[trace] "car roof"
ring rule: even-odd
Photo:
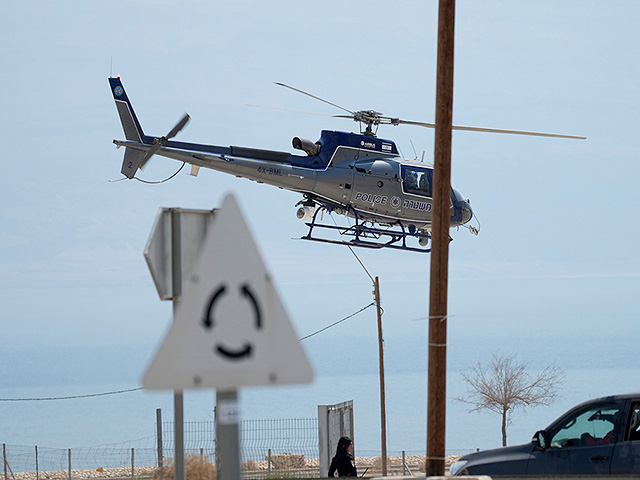
[[[585,401],[579,404],[574,407],[575,408],[585,405],[594,403],[598,403],[610,401],[625,400],[633,398],[640,398],[640,392],[636,393],[632,393],[613,395],[596,398]]]

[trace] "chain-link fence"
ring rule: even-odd
[[[149,476],[149,468],[140,471],[140,467],[154,467],[158,465],[158,444],[162,444],[163,465],[171,465],[174,451],[174,435],[173,422],[163,422],[160,443],[157,435],[126,443],[64,449],[30,446],[3,445],[5,480],[19,480],[21,472],[32,472],[35,479],[78,478],[77,470],[103,472],[109,469],[120,469],[119,477]],[[317,420],[313,418],[293,419],[243,420],[240,426],[240,455],[244,469],[251,478],[264,478],[258,472],[271,473],[275,470],[313,469],[318,456]],[[215,463],[215,421],[184,422],[184,444],[185,458],[198,455],[208,462]],[[49,472],[59,472],[55,476]]]
[[[38,473],[42,472],[93,469],[105,469],[128,468],[140,466],[153,466],[157,464],[157,452],[153,445],[155,441],[154,436],[134,442],[67,449],[63,449],[35,446],[3,445],[4,470],[10,477],[11,473],[28,472]]]
[[[126,478],[139,479],[152,477],[158,462],[158,435],[123,443],[67,449],[61,449],[31,446],[3,445],[4,480],[69,480],[99,478]],[[240,426],[242,475],[245,480],[319,477],[319,448],[317,419],[313,418],[292,419],[244,420]],[[215,425],[213,421],[185,422],[184,435],[185,458],[199,456],[205,462],[215,464]],[[424,452],[406,451],[389,452],[389,475],[418,475],[423,472]],[[380,460],[379,451],[360,451],[356,460],[359,473],[368,477],[380,474]],[[162,423],[163,465],[173,464],[174,441],[173,422]],[[447,464],[455,460],[457,456],[447,456]]]

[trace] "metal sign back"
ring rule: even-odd
[[[209,227],[212,223],[215,211],[211,210],[203,210],[164,208],[160,208],[157,214],[144,251],[144,256],[161,300],[170,300],[174,297],[172,289],[172,243],[171,216],[172,212],[179,211],[180,215],[180,232],[182,275],[183,282],[192,269]]]

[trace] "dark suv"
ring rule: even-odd
[[[640,474],[640,393],[611,396],[587,401],[573,408],[545,429],[537,432],[530,443],[523,445],[473,453],[462,457],[450,467],[450,475],[489,475],[493,476],[508,475],[613,475]]]

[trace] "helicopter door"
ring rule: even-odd
[[[398,196],[400,192],[400,184],[397,171],[397,162],[390,159],[382,158],[376,159],[367,159],[362,161],[358,161],[354,166],[353,188],[351,201],[353,206],[358,209],[374,213],[387,214],[391,212],[398,212],[397,205],[391,206],[391,199]]]
[[[402,209],[402,213],[405,218],[421,220],[431,217],[432,207],[432,201],[433,169],[425,167],[410,165],[401,165],[401,171],[403,196]]]

